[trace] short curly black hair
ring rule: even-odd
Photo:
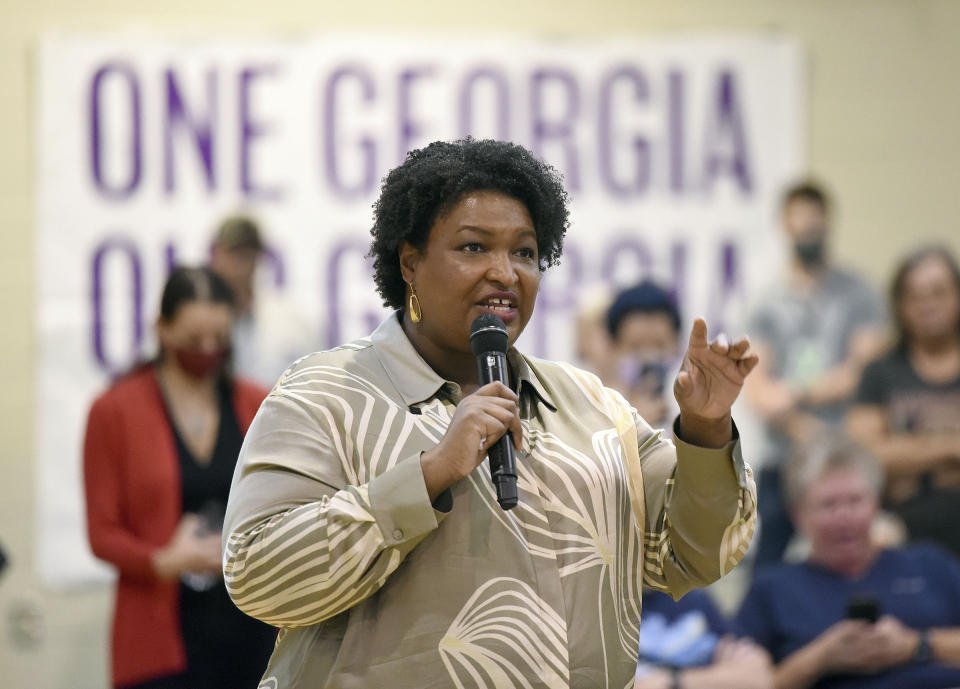
[[[479,140],[468,137],[454,142],[434,142],[423,148],[409,152],[404,162],[384,178],[379,199],[374,204],[374,224],[371,230],[373,239],[369,255],[374,259],[374,277],[377,289],[387,307],[402,308],[405,298],[405,287],[399,261],[399,249],[404,241],[419,249],[426,247],[430,228],[466,194],[476,191],[496,191],[516,199],[525,205],[532,219],[536,233],[541,271],[559,262],[564,236],[569,225],[568,197],[559,172],[537,159],[523,147],[512,143],[487,139]]]

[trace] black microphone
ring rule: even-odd
[[[480,386],[497,381],[508,386],[506,354],[508,339],[507,329],[503,321],[494,314],[486,313],[474,319],[470,331],[471,350],[477,358]],[[498,503],[504,511],[511,509],[518,503],[516,462],[512,434],[508,430],[488,451],[491,475],[496,490]]]

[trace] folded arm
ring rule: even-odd
[[[943,434],[894,432],[889,428],[883,408],[877,405],[861,403],[852,408],[847,417],[847,429],[850,435],[872,451],[891,476],[909,476],[927,472],[949,462],[957,462],[960,458],[960,434],[950,433]]]

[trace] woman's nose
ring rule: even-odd
[[[495,282],[504,286],[511,286],[517,281],[518,277],[516,271],[508,253],[504,252],[491,253],[491,258],[486,275],[488,280]]]

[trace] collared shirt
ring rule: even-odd
[[[845,575],[813,562],[784,563],[764,568],[755,577],[734,622],[735,632],[751,638],[767,650],[775,663],[780,663],[796,652],[812,643],[832,626],[848,618],[848,606],[854,598],[873,599],[881,615],[892,617],[907,628],[919,630],[955,628],[960,626],[960,560],[932,545],[908,545],[901,549],[882,550],[866,570],[855,576]],[[871,673],[833,673],[811,680],[810,689],[938,689],[960,687],[960,667],[928,658],[925,662],[914,661],[886,667],[881,660]]]
[[[298,361],[281,379],[262,406],[247,435],[234,480],[224,529],[226,586],[236,604],[247,613],[282,629],[261,686],[265,689],[498,687],[623,689],[635,675],[643,583],[678,596],[731,570],[747,549],[755,521],[755,487],[736,440],[716,451],[667,440],[641,420],[618,393],[604,388],[596,377],[567,365],[538,360],[511,350],[508,355],[520,400],[524,447],[518,454],[519,504],[509,512],[498,507],[487,460],[431,506],[418,458],[442,439],[460,400],[459,386],[439,377],[414,349],[394,314],[369,337]]]

